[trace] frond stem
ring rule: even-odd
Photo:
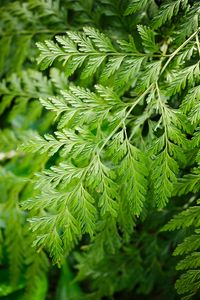
[[[200,44],[198,34],[197,32],[196,37],[196,42],[199,54],[200,57]]]
[[[165,134],[165,136],[166,148],[168,143],[167,130],[167,124],[165,119],[165,115],[164,106],[162,102],[162,101],[159,88],[157,81],[156,84],[156,89],[158,97],[159,107],[160,105],[161,112],[163,123]]]
[[[153,86],[155,84],[151,84],[142,94],[139,98],[135,101],[127,112],[124,118],[119,123],[106,139],[103,144],[100,148],[98,152],[99,155],[100,153],[106,145],[108,142],[121,126],[124,121],[125,120],[126,120],[132,111],[135,107],[149,92]]]
[[[165,70],[171,61],[176,55],[180,50],[186,46],[188,42],[196,36],[200,30],[200,26],[187,40],[183,43],[172,53],[167,61],[161,70],[161,74],[160,72],[161,75]]]

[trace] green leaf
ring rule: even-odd
[[[155,42],[155,35],[154,31],[150,28],[146,26],[140,25],[138,25],[137,28],[142,39],[142,43],[144,47],[144,48],[147,52],[158,52],[159,50],[158,46]]]
[[[149,1],[147,0],[131,0],[128,6],[125,11],[124,15],[126,16],[127,15],[132,14],[136,12],[146,8],[149,3]]]

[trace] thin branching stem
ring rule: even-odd
[[[196,36],[200,30],[200,26],[187,40],[183,43],[172,53],[167,61],[161,70],[160,74],[162,74],[165,70],[171,61],[177,54],[178,52],[188,44],[188,42]]]

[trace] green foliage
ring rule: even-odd
[[[140,69],[141,65],[144,60],[144,56],[142,53],[138,52],[132,39],[128,42],[122,40],[118,41],[118,45],[114,46],[110,39],[107,36],[95,29],[90,27],[83,28],[84,32],[67,32],[67,36],[56,36],[57,44],[51,41],[45,41],[45,43],[39,43],[37,44],[40,51],[40,55],[38,59],[42,69],[44,69],[51,65],[55,60],[62,61],[67,76],[71,75],[79,68],[84,67],[81,73],[81,78],[84,79],[95,75],[99,69],[101,73],[100,78],[103,83],[110,81],[115,82],[115,86],[124,86],[136,76]]]
[[[138,11],[140,11],[144,10],[147,6],[149,1],[145,0],[140,1],[138,0],[131,0],[128,6],[125,11],[125,15],[128,15],[134,13]]]
[[[177,15],[180,9],[183,8],[187,7],[188,0],[178,0],[174,1],[165,1],[161,7],[158,14],[157,14],[153,20],[152,24],[154,28],[158,28],[159,27],[168,21],[170,21],[173,17]],[[166,2],[168,3],[165,3]]]
[[[4,6],[1,7],[0,19],[1,27],[0,35],[1,39],[0,45],[3,50],[1,53],[0,68],[2,74],[18,71],[22,68],[23,64],[32,62],[33,57],[31,57],[33,48],[33,41],[35,41],[37,35],[40,34],[52,36],[54,33],[66,30],[66,16],[65,11],[62,7],[62,3],[59,4],[59,1],[34,1],[31,0],[27,1],[6,1]],[[15,51],[16,55],[12,55]]]
[[[147,27],[146,26],[138,25],[138,30],[142,39],[142,43],[146,51],[151,52],[158,52],[159,50],[159,48],[157,44],[156,46],[155,39],[155,35],[154,31]]]
[[[199,205],[192,205],[197,201],[200,183],[200,127],[200,98],[199,65],[200,61],[199,24],[199,4],[190,0],[162,1],[81,0],[77,1],[26,0],[22,1],[11,1],[1,4],[0,21],[1,26],[0,89],[1,98],[0,107],[1,120],[0,141],[0,180],[1,198],[0,235],[1,245],[0,254],[3,268],[9,269],[10,286],[3,295],[12,298],[14,292],[19,292],[20,299],[40,300],[51,297],[57,299],[101,299],[105,297],[127,298],[154,297],[158,295],[163,299],[176,299],[173,283],[177,277],[177,271],[182,273],[175,285],[178,293],[186,299],[193,297],[200,289],[200,270]],[[48,278],[54,271],[60,274],[57,290],[47,292]],[[77,282],[84,281],[82,292],[72,280],[75,273]],[[169,254],[175,247],[174,256],[184,255],[181,261]],[[64,276],[69,277],[66,289]],[[60,273],[53,264],[62,267]],[[181,233],[173,232],[176,228]],[[77,271],[73,270],[76,263]]]
[[[173,218],[168,224],[164,226],[163,230],[173,230],[182,228],[184,229],[188,227],[192,227],[192,231],[194,231],[194,233],[185,238],[183,242],[177,246],[174,252],[174,255],[186,255],[186,257],[181,260],[177,265],[177,270],[180,270],[184,272],[176,282],[176,287],[179,294],[187,294],[184,298],[189,299],[199,290],[200,286],[199,270],[200,262],[199,253],[198,251],[200,247],[200,242],[199,229],[200,225],[199,210],[199,206],[192,206],[178,215]]]
[[[177,246],[174,252],[174,255],[186,255],[186,257],[180,261],[177,265],[177,270],[185,271],[176,282],[176,287],[179,294],[187,294],[184,298],[189,299],[200,289],[199,266],[200,262],[199,257],[200,240],[199,229],[200,225],[199,210],[199,206],[191,206],[174,217],[168,224],[164,226],[163,230],[167,230],[184,229],[191,226],[191,232],[189,236],[185,237],[184,241]],[[194,172],[187,175],[180,179],[177,188],[177,193],[179,195],[191,193],[196,194],[199,190],[200,177],[199,174],[199,168],[192,171]],[[199,205],[199,200],[197,202]]]

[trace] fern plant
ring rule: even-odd
[[[172,230],[179,229],[185,230],[184,235],[184,241],[178,245],[174,251],[174,255],[186,255],[186,257],[180,261],[177,265],[177,270],[185,271],[176,282],[176,287],[179,294],[186,294],[185,299],[189,299],[195,295],[199,290],[200,286],[199,273],[199,245],[200,241],[199,234],[199,206],[186,206],[182,212],[175,216],[169,223],[164,226],[163,230]],[[195,201],[199,204],[198,196],[200,180],[200,171],[199,166],[200,162],[199,155],[199,128],[197,127],[196,131],[191,142],[192,149],[196,149],[196,156],[195,160],[197,164],[197,167],[193,167],[190,173],[185,175],[179,179],[175,192],[177,195],[181,195],[186,194],[188,199],[189,204]],[[191,106],[186,107],[186,102],[183,102],[182,107],[187,113],[192,123],[199,124],[198,109],[195,107],[200,104],[195,102],[196,99],[196,94],[194,93],[191,98],[195,103]],[[188,233],[186,230],[187,228],[192,228]],[[192,90],[197,91],[198,86]]]
[[[168,230],[173,230],[182,228],[184,229],[190,227],[194,227],[191,231],[189,236],[185,237],[184,241],[177,246],[174,252],[174,255],[187,255],[176,265],[176,269],[184,272],[176,282],[176,288],[179,294],[186,294],[185,299],[189,299],[197,293],[200,287],[199,272],[199,245],[200,241],[199,234],[199,206],[192,206],[186,210],[185,210],[178,215],[173,218],[163,229]],[[193,229],[194,231],[192,234]]]
[[[2,256],[9,261],[11,278],[14,286],[22,282],[27,299],[45,299],[48,266],[52,263],[62,268],[61,278],[66,275],[66,258],[73,269],[76,260],[78,270],[77,281],[86,281],[87,287],[80,291],[65,296],[71,299],[100,299],[117,295],[123,299],[129,289],[131,297],[158,295],[163,299],[176,299],[173,283],[177,275],[175,268],[178,259],[171,257],[171,250],[181,238],[175,233],[164,233],[161,228],[172,230],[192,226],[199,227],[198,214],[199,208],[190,206],[192,202],[198,200],[199,182],[199,129],[200,117],[199,94],[199,71],[200,65],[199,21],[200,7],[197,1],[182,0],[170,1],[107,0],[95,1],[28,1],[9,3],[2,9],[2,42],[5,46],[1,62],[2,81],[0,87],[2,97],[0,111],[4,120],[0,138],[1,142],[2,164],[0,181],[2,186],[2,239],[3,243]],[[193,297],[199,288],[198,251],[198,230],[193,234],[182,229],[181,234],[189,236],[175,250],[176,254],[193,253],[177,264],[177,270],[189,270],[178,279],[175,286],[179,294],[187,295],[185,299]],[[8,54],[20,44],[19,50],[13,58]],[[177,212],[181,213],[166,225],[167,221]],[[43,297],[32,291],[42,289]],[[62,293],[58,291],[55,297],[61,299]],[[158,279],[162,283],[157,287]]]

